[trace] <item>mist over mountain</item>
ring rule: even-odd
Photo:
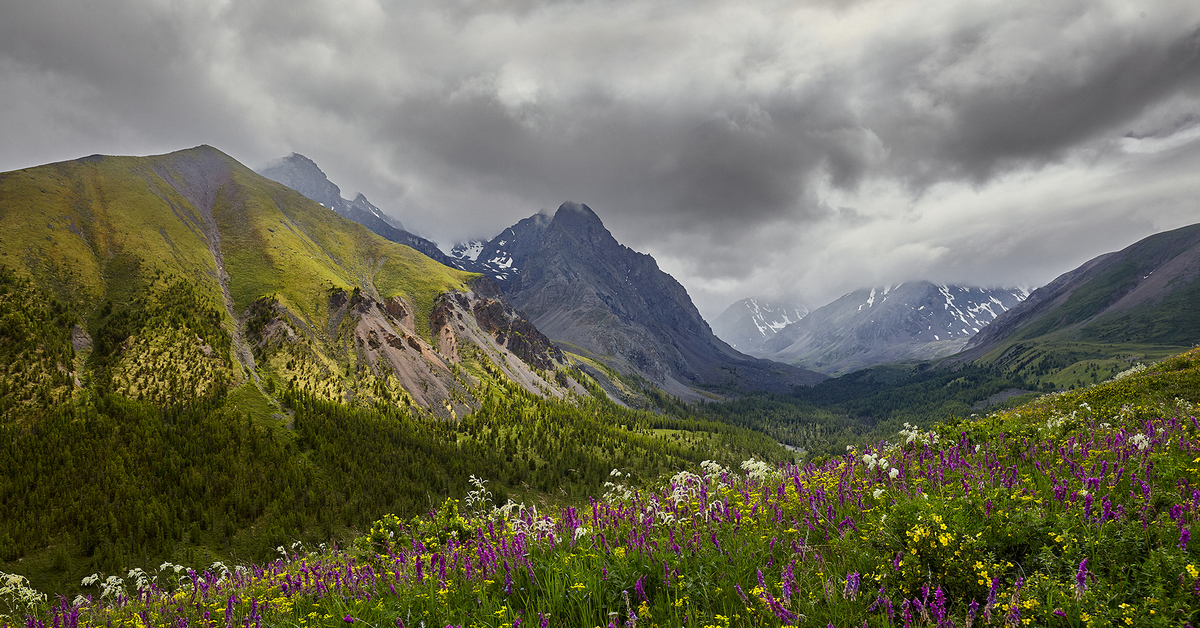
[[[737,301],[724,310],[711,324],[713,332],[720,338],[738,350],[752,355],[786,326],[799,321],[810,312],[807,307],[793,303],[769,301],[752,297]]]
[[[408,246],[445,265],[453,266],[450,259],[433,242],[405,230],[400,221],[390,217],[360,193],[352,200],[344,199],[338,186],[329,180],[323,171],[310,159],[298,153],[293,154],[278,160],[261,169],[260,174],[295,190],[346,218],[365,226],[375,233],[391,241]]]
[[[1027,298],[1027,291],[1017,288],[993,289],[935,284],[927,281],[916,281],[890,286],[857,290],[813,311],[799,321],[782,329],[752,354],[786,362],[828,374],[839,374],[888,362],[931,359],[951,355],[962,349],[968,340],[998,316]]]

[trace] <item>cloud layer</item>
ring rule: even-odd
[[[816,306],[861,286],[920,278],[992,285],[1037,285],[1093,256],[1157,231],[1200,221],[1200,6],[1182,2],[971,0],[957,3],[875,0],[633,2],[616,0],[530,1],[117,0],[101,2],[4,3],[0,41],[0,170],[97,153],[149,154],[209,143],[254,166],[296,150],[314,159],[348,193],[359,191],[416,230],[443,243],[492,235],[521,218],[569,199],[590,204],[622,242],[655,255],[711,317],[738,297],[788,294]]]

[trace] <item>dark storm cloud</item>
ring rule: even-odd
[[[1100,247],[1200,219],[1193,201],[1200,187],[1188,173],[1200,141],[1200,7],[1171,1],[1134,3],[1095,0],[938,2],[719,0],[644,3],[616,0],[538,1],[228,0],[49,2],[0,4],[0,170],[93,153],[149,153],[210,143],[255,167],[294,150],[312,157],[347,194],[360,191],[415,229],[442,242],[492,235],[519,219],[569,199],[590,204],[622,242],[652,253],[685,284],[707,314],[749,293],[791,293],[819,301],[871,283],[935,276],[949,281],[1030,283],[1046,280]],[[1069,247],[1030,223],[1087,234],[1087,242]]]
[[[1003,56],[1046,47],[1037,38],[1053,36],[1090,16],[1090,2],[1050,17],[1051,21],[992,51],[994,33],[973,26],[953,35],[948,42],[887,42],[877,58],[888,61],[876,68],[881,84],[874,87],[879,96],[910,94],[909,98],[880,99],[884,106],[871,111],[871,123],[906,162],[897,166],[906,174],[922,182],[963,176],[984,182],[999,170],[1056,161],[1080,144],[1115,131],[1119,132],[1147,107],[1180,91],[1196,95],[1200,84],[1200,29],[1165,35],[1143,29],[1126,31],[1125,24],[1113,23],[1093,34],[1093,38],[1068,49],[1048,49],[1014,70],[1015,74],[986,81],[987,75],[974,74],[964,85],[944,79],[959,66],[980,66],[987,62],[1005,64]]]

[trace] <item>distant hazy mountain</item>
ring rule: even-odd
[[[329,180],[323,171],[310,159],[298,153],[294,153],[263,168],[259,173],[267,178],[285,185],[344,217],[365,226],[372,231],[388,240],[408,246],[443,264],[453,266],[452,262],[433,242],[405,230],[401,222],[388,216],[359,193],[353,201],[342,198],[340,188]]]
[[[712,322],[712,330],[720,338],[736,349],[749,354],[753,354],[785,327],[800,320],[809,313],[808,309],[800,305],[789,303],[773,303],[759,298],[746,298],[732,304]]]
[[[1081,361],[1092,361],[1097,369],[1104,370],[1098,360],[1111,359],[1117,354],[1139,356],[1158,348],[1169,354],[1200,343],[1200,229],[1200,224],[1152,235],[1120,251],[1099,256],[1033,292],[1021,305],[1004,314],[970,341],[962,359],[978,359],[1023,371],[1043,363],[1059,369]]]
[[[539,213],[517,223],[486,244],[461,247],[461,267],[487,273],[503,287],[515,306],[526,313],[537,327],[567,351],[627,373],[635,372],[671,394],[696,399],[696,387],[725,387],[738,390],[762,389],[784,391],[824,379],[818,373],[744,356],[716,337],[698,312],[684,288],[674,278],[659,269],[653,258],[620,245],[587,205],[564,203],[552,217]]]
[[[871,366],[895,361],[936,358],[953,354],[962,349],[968,340],[1001,314],[1026,299],[1027,291],[1015,288],[995,289],[941,285],[920,281],[885,287],[858,290],[812,312],[798,322],[782,329],[754,354],[786,362],[828,374],[840,374]]]
[[[521,270],[527,260],[538,248],[542,241],[542,236],[551,221],[551,217],[543,213],[538,213],[515,224],[487,242],[475,240],[456,245],[451,249],[452,264],[460,269],[485,274],[493,278],[506,293],[512,290],[519,282]]]

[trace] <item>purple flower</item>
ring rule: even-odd
[[[854,572],[846,575],[846,582],[843,591],[843,597],[852,600],[856,600],[858,596],[858,592],[860,583],[860,573]]]
[[[1179,547],[1184,550],[1187,550],[1187,545],[1190,540],[1190,529],[1186,528],[1181,528],[1179,543]]]
[[[343,619],[344,622],[350,624],[355,623],[356,619],[350,615],[346,614]]]
[[[749,600],[744,591],[740,586],[740,584],[735,584],[734,588],[737,593],[742,600],[744,604],[748,605],[750,604]]]
[[[1075,597],[1077,600],[1082,598],[1083,594],[1086,590],[1087,571],[1087,560],[1085,557],[1079,564],[1075,578]]]

